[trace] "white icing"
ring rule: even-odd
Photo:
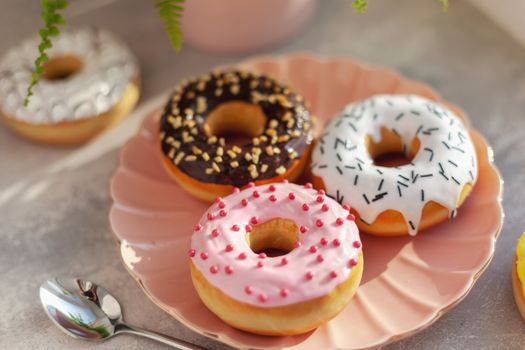
[[[65,55],[75,55],[83,61],[83,69],[64,80],[50,80],[40,79],[28,106],[24,108],[23,103],[30,81],[35,59],[38,55],[39,36],[31,37],[7,52],[0,61],[0,106],[6,114],[19,120],[39,124],[50,124],[68,120],[76,120],[98,115],[111,109],[122,97],[126,89],[139,73],[137,60],[125,44],[111,33],[105,30],[88,27],[72,30],[64,30],[59,37],[53,38],[53,45],[48,54],[50,59]]]
[[[392,209],[401,213],[405,217],[410,235],[415,235],[420,222],[421,213],[426,203],[434,201],[449,209],[451,216],[455,215],[461,191],[465,184],[475,184],[477,176],[477,162],[475,150],[467,130],[459,118],[449,109],[428,99],[413,95],[377,95],[368,99],[347,105],[343,110],[329,122],[314,149],[312,156],[312,172],[323,179],[328,193],[341,202],[346,202],[355,208],[364,222],[372,224],[377,216],[385,210]],[[384,167],[375,165],[365,145],[365,135],[370,135],[376,144],[381,138],[381,126],[398,133],[407,150],[414,137],[420,140],[420,148],[411,163],[398,167]]]

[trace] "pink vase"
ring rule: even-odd
[[[265,49],[284,42],[300,32],[309,22],[315,12],[317,0],[186,0],[182,22],[185,44],[205,52],[227,54],[247,53]]]

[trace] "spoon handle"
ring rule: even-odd
[[[128,324],[120,323],[115,326],[115,333],[125,333],[137,335],[154,340],[180,350],[204,350],[204,348],[198,346],[185,341],[180,339],[175,338],[165,335],[151,331],[127,325]]]

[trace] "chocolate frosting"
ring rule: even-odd
[[[252,181],[267,179],[284,174],[292,165],[294,161],[300,158],[313,139],[313,127],[310,114],[302,96],[294,92],[286,86],[266,76],[250,72],[234,70],[226,70],[213,72],[183,83],[177,88],[165,107],[160,122],[160,134],[162,151],[181,171],[201,182],[242,186]],[[253,138],[250,142],[240,146],[228,145],[223,138],[207,133],[206,120],[209,112],[221,104],[234,101],[248,102],[260,106],[266,118],[264,133]]]

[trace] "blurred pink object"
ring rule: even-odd
[[[182,25],[185,43],[195,48],[206,52],[227,54],[238,53],[247,53],[268,48],[282,43],[296,35],[309,23],[315,12],[317,0],[233,0],[190,0],[185,3],[184,13],[182,17]]]

